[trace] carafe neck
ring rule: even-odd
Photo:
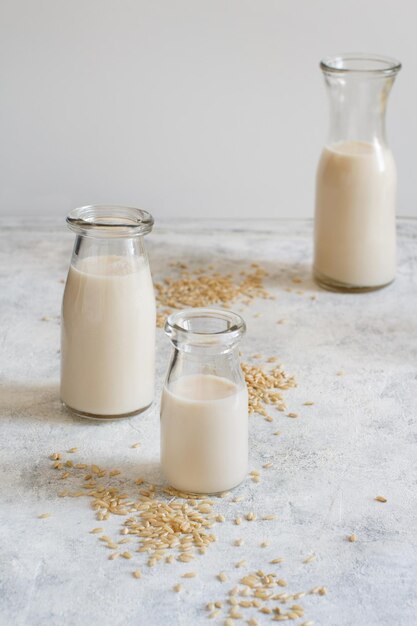
[[[357,55],[353,54],[324,59],[320,64],[325,78],[330,106],[330,123],[328,143],[351,142],[365,142],[382,146],[386,146],[385,119],[388,97],[398,72],[401,67],[400,63],[392,59],[371,55]]]

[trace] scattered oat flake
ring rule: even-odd
[[[132,554],[128,551],[124,551],[126,552],[121,553],[121,556],[126,559],[130,559],[132,558]]]
[[[276,558],[270,561],[271,564],[278,564],[283,562],[285,560],[281,557],[277,557],[279,558]]]
[[[260,611],[261,612],[264,614],[272,614],[272,609],[269,607],[265,606],[261,608]]]
[[[89,532],[92,534],[99,534],[103,532],[105,530],[101,527],[98,527],[93,529]]]
[[[141,444],[139,443],[141,442],[137,442],[133,444],[132,443],[131,448],[139,448]]]
[[[268,462],[263,465],[264,470],[265,469],[268,469],[273,467],[273,463],[272,462]]]
[[[313,406],[314,404],[314,402],[312,401],[307,401],[302,404],[305,406]]]
[[[182,578],[193,578],[197,576],[197,573],[193,571],[194,572],[187,572],[182,575]]]
[[[183,586],[179,583],[175,585],[174,584],[173,590],[178,593],[182,591],[183,591]]]
[[[51,513],[45,513],[38,515],[38,518],[41,519],[45,519],[50,517],[51,515]]]
[[[316,556],[315,554],[311,554],[311,555],[304,559],[303,562],[305,564],[311,563],[312,562],[316,560]]]
[[[345,375],[345,371],[343,370],[338,370],[340,371],[336,372],[336,375],[339,376],[343,376]]]
[[[349,542],[356,542],[358,538],[356,534],[352,533],[354,534],[349,535],[347,538]]]
[[[375,497],[375,500],[379,502],[386,503],[388,499],[383,496],[379,495]]]
[[[271,521],[276,519],[276,516],[272,514],[273,515],[266,515],[262,517],[262,520],[267,521]]]
[[[222,582],[226,582],[228,581],[228,577],[226,573],[224,572],[220,572],[217,576],[218,579]]]
[[[298,414],[294,412],[289,412],[287,415],[288,417],[293,418],[297,418],[298,416]]]
[[[132,574],[134,578],[139,579],[141,578],[141,572],[138,568],[138,570],[135,570]]]

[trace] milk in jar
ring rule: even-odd
[[[161,401],[161,440],[161,467],[164,477],[171,486],[181,491],[196,493],[216,493],[236,487],[246,477],[248,462],[248,392],[240,365],[238,345],[245,331],[245,323],[241,317],[230,311],[212,308],[195,308],[180,311],[169,316],[165,325],[165,331],[172,341],[173,349]]]
[[[155,341],[156,312],[153,285],[148,261],[141,236],[150,230],[153,220],[145,211],[122,207],[93,207],[81,208],[71,212],[67,221],[77,236],[63,297],[61,324],[61,400],[68,409],[80,416],[101,419],[124,417],[141,412],[152,403],[154,395]]]
[[[236,384],[225,378],[208,374],[197,374],[183,377],[163,389],[161,405],[161,461],[163,474],[170,484],[183,491],[210,493],[219,492],[236,486],[243,480],[247,472],[248,454],[248,396],[246,388],[239,388]]]

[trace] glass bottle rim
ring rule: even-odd
[[[397,74],[400,70],[402,66],[401,62],[394,58],[378,54],[360,53],[343,53],[326,57],[321,60],[320,65],[321,70],[326,74],[364,74],[376,76],[388,76]]]
[[[69,212],[66,219],[69,229],[78,234],[94,237],[131,237],[148,234],[152,229],[154,223],[154,219],[150,213],[139,208],[115,205],[88,205],[76,208]]]
[[[245,322],[241,316],[229,310],[213,307],[214,308],[197,307],[184,309],[173,313],[166,320],[164,329],[166,333],[171,339],[178,340],[182,343],[205,346],[213,346],[217,344],[225,345],[235,345],[246,331],[246,326]]]

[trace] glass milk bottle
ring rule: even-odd
[[[218,309],[195,308],[174,313],[167,320],[165,330],[173,345],[172,356],[162,395],[161,408],[161,459],[162,471],[167,481],[177,490],[196,493],[215,493],[233,488],[245,478],[248,467],[248,393],[240,365],[238,345],[245,331],[245,323],[241,317],[229,311]]]
[[[87,206],[71,211],[67,218],[68,227],[76,234],[75,243],[63,298],[61,328],[61,400],[68,409],[82,417],[104,419],[127,417],[139,413],[151,405],[154,396],[155,327],[156,321],[155,300],[151,275],[143,238],[153,228],[153,217],[148,213],[135,208],[108,206]]]
[[[396,201],[396,169],[393,156],[387,145],[385,135],[385,113],[389,94],[401,64],[396,60],[374,55],[348,54],[324,59],[321,63],[330,102],[330,130],[328,142],[323,151],[318,166],[316,185],[314,274],[316,280],[322,287],[339,291],[370,291],[386,286],[394,280],[396,267],[395,205]]]

